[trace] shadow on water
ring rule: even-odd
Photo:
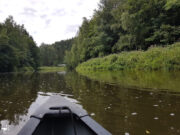
[[[130,73],[121,72],[93,73],[89,73],[87,78],[75,72],[69,72],[67,73],[57,73],[15,74],[0,74],[0,135],[15,135],[26,122],[31,114],[43,103],[47,100],[50,95],[58,94],[67,96],[79,104],[90,113],[95,120],[96,120],[106,128],[114,135],[146,135],[144,134],[173,135],[180,134],[180,95],[178,93],[180,86],[180,73]]]

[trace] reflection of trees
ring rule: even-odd
[[[26,115],[30,106],[35,100],[37,97],[37,92],[41,91],[44,92],[53,92],[58,93],[62,91],[66,91],[65,92],[70,94],[71,90],[67,88],[66,87],[64,77],[63,75],[59,75],[56,73],[47,73],[41,74],[37,73],[31,74],[33,73],[29,73],[27,74],[1,74],[0,77],[0,120],[7,120],[11,123],[9,124],[13,124],[17,125],[21,120],[21,116]]]
[[[92,80],[86,77],[81,76],[74,72],[70,72],[65,75],[60,75],[56,73],[30,74],[0,74],[0,120],[9,120],[10,123],[14,124],[18,124],[21,120],[21,116],[26,115],[30,106],[35,100],[37,97],[37,92],[41,91],[44,92],[54,92],[56,93],[63,92],[66,94],[73,94],[75,99],[77,99],[84,108],[90,113],[95,113],[94,119],[96,120],[115,135],[120,134],[124,134],[124,132],[128,132],[131,134],[144,134],[146,130],[150,131],[155,134],[176,134],[175,131],[177,131],[179,127],[180,123],[180,116],[178,115],[180,112],[180,97],[177,95],[171,95],[171,93],[154,92],[146,91],[138,91],[136,86],[135,90],[133,87],[127,88],[114,84],[110,81],[97,81],[97,79]],[[121,74],[112,74],[111,76],[118,81],[120,77],[118,76]],[[173,113],[176,115],[173,117],[168,114]],[[159,117],[158,121],[153,119],[154,117]],[[170,126],[175,129],[174,131],[170,130]],[[132,113],[137,112],[137,115],[133,116]],[[129,81],[125,76],[124,81]],[[138,79],[135,75],[134,79]],[[152,106],[154,105],[158,105],[158,107]]]
[[[66,75],[66,79],[67,85],[71,86],[73,90],[74,96],[74,97],[80,101],[84,108],[85,109],[90,113],[94,113],[96,114],[94,117],[98,122],[111,131],[117,126],[118,126],[124,121],[119,121],[117,118],[113,119],[113,115],[115,118],[114,111],[109,111],[120,103],[121,105],[121,98],[118,98],[118,93],[117,88],[111,85],[110,85],[96,81],[93,81],[85,77],[80,76],[76,73],[69,73]],[[115,109],[116,113],[120,112],[123,110],[119,109]],[[126,93],[126,91],[122,91],[124,92],[120,94],[122,95]],[[108,108],[111,107],[111,109]]]
[[[20,116],[27,114],[29,106],[30,106],[32,102],[36,99],[37,95],[38,85],[38,81],[35,74],[29,74],[23,75],[25,74],[1,74],[0,77],[0,111],[1,117],[0,115],[0,120],[7,119],[5,120],[9,120],[10,123],[18,124],[19,120],[20,120]]]
[[[56,73],[42,73],[40,74],[39,75],[39,91],[46,92],[52,92],[57,93],[64,92],[68,94],[69,94],[73,93],[70,91],[72,90],[66,87],[66,83],[64,77],[65,77],[64,75],[60,75]]]
[[[169,91],[176,91],[174,92],[180,91],[179,86],[180,88],[180,72],[155,71],[151,72],[147,71],[148,72],[136,71],[114,71],[112,72],[108,71],[100,72],[96,71],[98,72],[82,72],[81,74],[88,77],[89,78],[100,81],[104,81],[110,83],[115,83],[122,87],[128,88],[132,88],[137,87],[137,89],[150,90]]]
[[[180,97],[165,93],[158,92],[154,93],[147,91],[139,91],[135,89],[134,90],[132,86],[130,89],[126,88],[120,86],[122,85],[117,85],[106,82],[93,80],[89,79],[86,77],[81,76],[76,73],[68,73],[65,78],[68,86],[72,87],[75,98],[79,100],[85,109],[90,113],[92,112],[96,114],[94,117],[97,121],[114,134],[124,134],[124,132],[128,132],[131,134],[145,134],[146,129],[147,130],[155,134],[173,134],[174,131],[168,130],[172,127],[180,128],[176,125],[180,125],[180,115],[173,118],[169,115],[172,111],[176,114],[180,114]],[[153,117],[158,117],[160,120],[154,120]],[[132,113],[137,112],[137,115],[133,116]],[[154,107],[155,104],[158,104],[158,107]]]

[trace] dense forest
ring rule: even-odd
[[[9,72],[21,70],[26,70],[26,68],[29,68],[33,70],[37,70],[39,66],[39,50],[35,43],[33,39],[25,29],[23,25],[17,25],[13,19],[12,15],[11,17],[10,15],[5,21],[4,23],[0,23],[0,72]]]
[[[124,51],[141,50],[146,50],[152,46],[166,46],[175,42],[180,41],[180,0],[101,0],[98,9],[94,11],[94,13],[91,19],[83,18],[83,22],[77,34],[74,38],[53,43],[54,44],[42,44],[39,48],[33,39],[26,30],[23,25],[16,24],[12,16],[8,17],[3,23],[0,23],[0,72],[9,72],[29,69],[38,70],[38,66],[56,66],[65,63],[69,69],[74,69],[79,64],[92,58],[101,57],[116,53],[120,53]]]
[[[45,44],[43,43],[40,47],[40,61],[42,66],[57,66],[58,64],[62,64],[64,63],[64,59],[65,53],[66,51],[70,50],[73,42],[73,37],[72,39],[64,40],[57,42],[53,43],[55,44],[49,44],[51,45]]]
[[[151,46],[165,46],[173,43],[180,40],[180,0],[101,0],[99,6],[98,10],[95,11],[93,17],[89,20],[84,18],[81,26],[77,35],[74,40],[71,50],[67,52],[65,58],[68,68],[72,69],[76,67],[80,63],[86,61],[91,58],[105,56],[114,53],[121,53],[122,51],[141,50],[147,50]]]
[[[63,64],[64,62],[65,51],[70,50],[73,42],[73,38],[71,39],[59,41],[49,45],[45,44],[43,44],[39,47],[38,47],[33,39],[26,30],[23,25],[19,25],[14,21],[12,16],[10,16],[3,22],[5,23],[0,23],[0,72],[6,72],[27,71],[37,71],[39,68],[39,66],[56,66],[59,64]]]

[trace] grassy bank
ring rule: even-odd
[[[177,42],[176,44],[170,45],[166,47],[152,47],[150,48],[146,51],[139,51],[123,52],[119,54],[114,54],[104,57],[100,58],[96,58],[88,60],[88,61],[81,64],[75,69],[80,72],[83,71],[91,71],[98,70],[96,71],[105,70],[110,70],[114,71],[121,70],[180,70],[180,42]]]
[[[57,66],[50,67],[44,66],[39,68],[39,72],[58,72],[65,71],[65,67],[55,67]]]

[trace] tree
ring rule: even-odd
[[[64,40],[57,42],[56,42],[52,44],[44,44],[44,43],[39,47],[40,51],[40,62],[42,66],[57,66],[59,64],[63,64],[64,62],[65,52],[68,50],[70,50],[73,42],[73,39],[67,39],[69,40]]]
[[[123,51],[137,50],[141,49],[145,50],[149,48],[151,45],[162,46],[173,43],[179,40],[180,34],[180,4],[179,0],[101,0],[99,5],[99,9],[95,11],[93,17],[89,20],[84,18],[81,26],[75,39],[76,39],[70,51],[66,53],[67,57],[66,58],[67,62],[70,66],[68,67],[74,68],[80,63],[92,58],[104,56],[113,53],[119,53]]]
[[[17,56],[15,55],[17,55],[15,49],[8,44],[9,39],[6,34],[7,30],[6,32],[6,29],[3,29],[0,34],[0,72],[7,72],[14,71],[16,67],[18,64]]]
[[[39,54],[38,48],[32,37],[31,37],[25,29],[23,25],[17,25],[13,19],[12,15],[11,17],[10,15],[5,21],[5,22],[0,24],[0,60],[1,58],[0,65],[1,69],[0,72],[11,72],[17,70],[21,70],[27,67],[31,67],[32,68],[35,70],[37,70],[39,65]]]

